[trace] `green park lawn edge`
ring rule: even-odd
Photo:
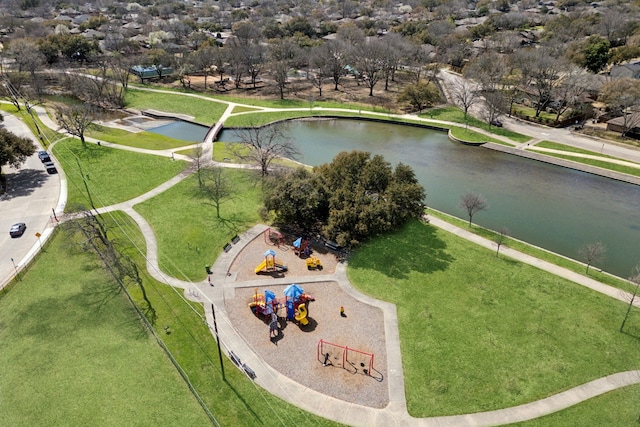
[[[585,158],[568,154],[566,155],[557,153],[545,152],[539,152],[545,155],[575,162],[608,170],[622,173],[634,176],[640,176],[640,168],[636,168],[602,160]]]
[[[0,412],[0,424],[15,426],[43,425],[60,423],[78,425],[94,425],[97,419],[104,426],[131,425],[133,418],[144,424],[205,425],[210,422],[180,376],[151,335],[147,333],[130,304],[118,290],[118,286],[100,265],[97,257],[84,250],[81,239],[70,238],[67,232],[58,230],[30,266],[0,296],[0,338],[3,342],[0,352],[3,374],[0,378],[0,389],[4,390]]]
[[[619,329],[628,305],[528,265],[515,261],[426,224],[413,222],[397,233],[378,237],[354,252],[349,261],[348,277],[360,292],[396,305],[399,325],[408,409],[411,415],[417,417],[450,415],[506,408],[534,401],[609,374],[638,368],[639,364],[633,356],[640,346],[640,314],[634,309],[623,334]]]
[[[633,292],[635,287],[632,283],[624,279],[598,270],[597,267],[589,269],[588,275],[586,272],[586,265],[577,261],[540,248],[527,243],[507,236],[502,245],[548,262],[559,266],[582,275],[585,275],[597,281],[620,289],[627,292]],[[428,214],[439,218],[465,230],[473,233],[492,241],[495,241],[500,234],[494,231],[475,224],[469,227],[468,220],[464,220],[456,217],[433,209],[429,209]]]
[[[13,104],[4,103],[0,103],[0,110],[17,116],[21,118],[23,123],[28,126],[33,135],[38,136],[38,129],[42,135],[41,144],[46,151],[51,143],[65,136],[45,126],[35,113],[32,117],[23,107],[19,112]]]
[[[67,179],[67,199],[66,212],[74,212],[84,210],[92,207],[86,191],[88,186],[95,207],[103,207],[122,202],[134,198],[147,192],[170,179],[185,170],[190,165],[183,161],[174,161],[169,158],[138,153],[88,143],[84,149],[78,139],[68,138],[57,142],[53,147],[53,153],[63,169]]]
[[[192,96],[182,93],[167,91],[148,91],[140,90],[130,87],[125,93],[125,107],[143,110],[147,109],[192,116],[194,121],[208,126],[213,123],[217,122],[227,108],[227,104],[223,102],[216,102],[215,98],[205,99],[202,98],[209,98],[200,95]]]
[[[638,425],[638,410],[635,405],[640,399],[640,385],[633,385],[609,392],[555,413],[529,421],[510,425],[514,427],[545,427],[568,426],[627,426]]]

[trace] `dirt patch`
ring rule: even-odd
[[[387,362],[383,312],[379,309],[358,301],[342,290],[336,281],[305,283],[304,279],[315,274],[330,274],[334,272],[338,261],[332,252],[313,251],[321,259],[325,269],[319,272],[307,270],[304,260],[297,257],[290,246],[278,248],[259,235],[243,249],[232,265],[230,272],[236,273],[238,282],[256,278],[263,279],[268,276],[254,274],[254,269],[263,259],[264,250],[273,249],[276,253],[276,261],[287,265],[289,269],[284,276],[292,278],[292,283],[298,283],[315,300],[309,303],[308,312],[309,325],[303,326],[286,320],[286,309],[278,310],[280,332],[276,338],[270,338],[269,327],[264,319],[253,314],[249,306],[256,291],[263,294],[266,288],[273,291],[277,298],[284,300],[283,290],[286,285],[256,286],[236,287],[234,298],[226,298],[225,307],[229,318],[235,328],[263,360],[278,371],[299,383],[314,390],[342,400],[362,405],[379,408],[385,407],[389,402],[387,374]],[[339,346],[324,344],[319,348],[320,339]],[[322,365],[328,352],[329,356],[326,366]],[[344,307],[344,317],[340,312],[340,307]]]

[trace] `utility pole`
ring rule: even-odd
[[[213,313],[214,331],[216,338],[217,344],[220,363],[221,371],[223,380],[226,381],[223,362],[220,343],[220,338],[218,334],[216,318],[214,303],[211,303],[212,313]]]

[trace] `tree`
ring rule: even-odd
[[[508,106],[508,102],[503,92],[495,90],[482,93],[482,98],[485,108],[482,109],[480,113],[482,117],[487,123],[491,124],[498,120],[501,114],[507,111]]]
[[[4,128],[0,128],[0,167],[7,165],[17,168],[25,162],[27,158],[35,152],[36,146],[29,139],[22,137],[16,135]]]
[[[631,313],[631,310],[638,295],[640,288],[640,265],[636,265],[632,271],[632,275],[629,279],[634,285],[633,293],[628,296],[629,302],[625,316],[621,324],[620,328],[620,332],[624,332],[624,327]]]
[[[341,79],[345,72],[345,68],[348,64],[347,59],[347,46],[342,40],[330,40],[312,50],[312,66],[318,68],[321,75],[331,78],[334,84],[334,90],[337,90]]]
[[[540,114],[548,105],[552,101],[555,88],[561,81],[561,72],[564,68],[564,63],[560,61],[555,57],[556,53],[553,49],[546,47],[521,50],[518,54],[521,59],[519,62],[522,67],[521,71],[526,83],[530,90],[536,107],[535,117],[539,117]]]
[[[268,175],[271,164],[275,159],[283,157],[294,159],[299,153],[293,141],[285,135],[283,125],[279,123],[262,127],[252,127],[236,130],[236,134],[240,142],[234,150],[236,155],[240,158],[251,162],[259,166],[263,178]]]
[[[499,251],[502,245],[506,242],[509,235],[510,235],[510,231],[507,227],[503,227],[498,230],[498,232],[494,237],[494,241],[497,245],[496,257],[499,253]]]
[[[295,42],[290,38],[275,40],[270,46],[269,55],[271,62],[271,67],[272,75],[277,84],[280,94],[280,99],[284,99],[284,89],[288,79],[288,74],[295,60],[299,54],[299,49]]]
[[[28,39],[15,39],[10,43],[8,56],[12,57],[16,62],[19,72],[25,71],[29,72],[32,80],[34,80],[36,71],[45,64],[46,60],[45,56],[40,51],[38,45],[34,42]]]
[[[342,152],[336,156],[331,164],[323,164],[315,170],[321,175],[322,187],[328,198],[327,214],[323,229],[325,236],[343,246],[354,247],[370,237],[381,234],[398,227],[411,218],[419,218],[424,210],[423,200],[425,196],[424,190],[417,180],[411,168],[400,163],[394,171],[390,164],[378,155],[371,157],[370,153],[355,151],[350,153]]]
[[[431,106],[440,100],[440,94],[437,88],[430,84],[422,81],[421,81],[414,85],[409,85],[405,86],[397,98],[398,102],[407,103],[415,110],[419,112],[426,108]]]
[[[195,69],[203,73],[204,77],[204,89],[207,89],[207,77],[213,73],[213,66],[215,65],[216,61],[218,47],[216,47],[210,45],[206,44],[202,46],[192,54],[192,62]]]
[[[70,134],[80,138],[83,147],[86,147],[85,132],[90,124],[97,119],[98,115],[97,110],[92,106],[84,104],[75,104],[77,105],[64,106],[60,106],[55,109],[56,113],[56,118],[60,127],[64,129]]]
[[[608,83],[602,86],[600,93],[600,100],[606,104],[610,111],[616,113],[622,117],[622,136],[625,137],[628,132],[640,125],[640,86],[636,79],[628,78],[621,78]]]
[[[578,252],[580,257],[586,264],[586,275],[588,273],[590,266],[602,262],[606,257],[606,248],[602,242],[596,242],[587,244],[580,248]]]
[[[465,79],[458,79],[454,84],[451,93],[452,98],[456,104],[457,104],[463,109],[464,115],[464,120],[466,121],[469,109],[480,100],[477,91],[469,81]]]
[[[276,174],[270,178],[270,184],[265,195],[265,207],[269,210],[275,212],[278,222],[286,224],[292,224],[306,231],[314,230],[319,222],[327,216],[327,197],[318,175],[305,168],[299,168],[282,173]]]
[[[356,47],[354,52],[357,69],[363,74],[365,83],[369,88],[369,96],[373,96],[373,90],[376,84],[384,77],[384,73],[387,62],[386,47],[383,41],[376,39],[372,39]]]
[[[212,167],[210,168],[205,168],[200,171],[203,184],[201,188],[211,201],[216,211],[216,218],[220,219],[220,208],[223,203],[232,200],[233,188],[231,181],[226,176],[223,168],[219,167]]]
[[[602,70],[608,63],[611,57],[610,48],[610,42],[607,40],[597,35],[591,35],[582,45],[580,51],[582,55],[577,58],[577,64],[596,74]]]
[[[469,226],[471,226],[473,216],[477,213],[485,210],[489,208],[487,202],[481,194],[474,192],[469,191],[462,195],[459,203],[459,207],[466,210],[469,217]]]

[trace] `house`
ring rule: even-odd
[[[631,78],[640,79],[640,60],[636,60],[625,64],[615,65],[611,68],[610,72],[610,76],[616,78]]]
[[[625,135],[634,138],[640,138],[640,112],[638,112],[625,116],[627,117],[622,116],[611,119],[607,121],[607,131],[622,133],[624,131],[625,123],[626,118],[626,126],[630,128]]]

